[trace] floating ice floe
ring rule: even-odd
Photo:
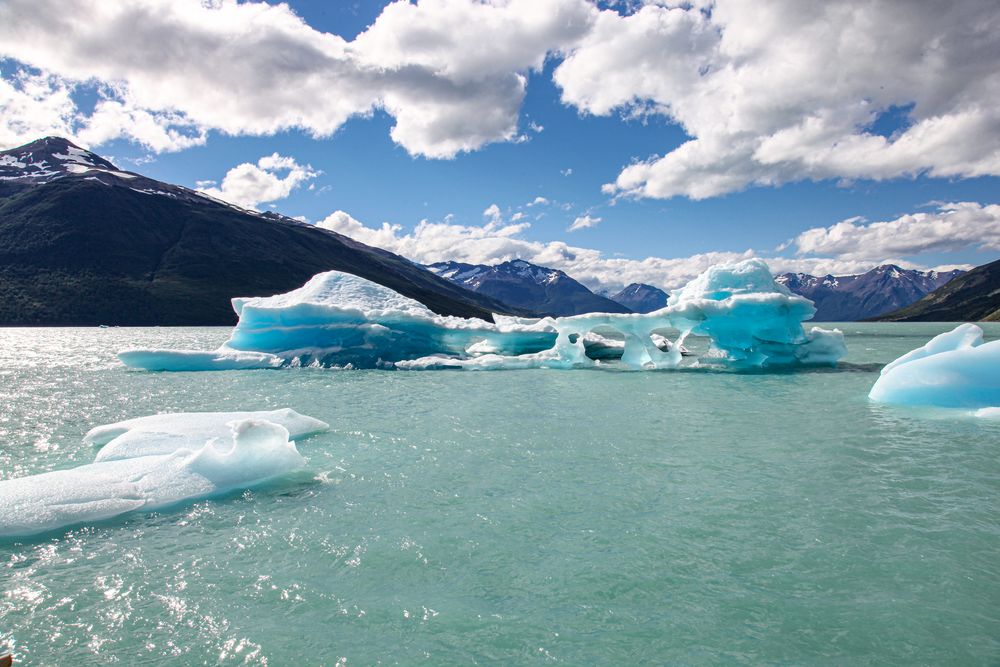
[[[986,418],[1000,416],[1000,340],[983,344],[983,331],[978,325],[966,323],[933,338],[927,344],[900,357],[884,367],[869,396],[874,401],[893,404],[975,409],[975,415]]]
[[[288,409],[268,412],[167,414],[135,419],[93,429],[85,438],[92,443],[104,445],[95,462],[70,469],[0,481],[0,537],[28,536],[76,524],[101,521],[134,510],[153,511],[179,503],[250,487],[302,467],[304,462],[289,434],[306,435],[328,429],[328,425]]]
[[[308,365],[414,369],[445,368],[491,369],[510,368],[589,368],[614,357],[633,369],[668,369],[680,366],[685,338],[691,334],[710,337],[712,347],[697,362],[740,367],[762,367],[835,364],[846,352],[841,332],[813,328],[806,333],[801,323],[815,315],[813,303],[775,282],[767,265],[758,259],[713,267],[671,296],[666,307],[648,314],[589,314],[558,318],[532,319],[494,316],[495,322],[436,315],[425,306],[390,289],[353,275],[334,271],[316,275],[302,287],[282,295],[232,300],[239,320],[228,341],[216,351],[131,349],[118,354],[127,366],[149,370],[213,370]]]
[[[212,439],[226,440],[231,437],[232,423],[250,420],[273,423],[284,427],[288,432],[288,437],[294,439],[305,437],[328,430],[329,424],[286,408],[272,411],[169,413],[141,417],[93,428],[84,437],[84,442],[102,446],[94,461],[99,462],[153,455],[170,454],[182,449],[195,449]]]

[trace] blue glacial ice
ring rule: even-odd
[[[232,300],[239,320],[228,341],[216,351],[133,349],[121,351],[118,357],[129,367],[151,370],[214,370],[309,365],[412,369],[451,368],[482,369],[537,368],[581,368],[599,366],[614,358],[632,369],[673,369],[681,365],[684,340],[690,335],[710,337],[712,347],[694,363],[742,368],[835,364],[846,352],[841,332],[815,328],[805,332],[801,324],[816,313],[812,303],[775,282],[767,265],[759,259],[714,266],[672,295],[665,308],[646,314],[589,314],[558,318],[527,319],[495,315],[495,322],[436,315],[423,305],[392,290],[353,275],[337,272],[319,273],[302,287],[286,294]],[[665,337],[679,331],[674,341]]]
[[[975,409],[976,416],[987,418],[1000,416],[1000,341],[983,343],[983,330],[975,324],[966,323],[933,338],[927,344],[900,357],[883,368],[869,395],[870,399],[881,403]]]
[[[33,535],[77,524],[99,521],[137,510],[153,511],[183,502],[247,488],[303,467],[304,461],[290,437],[290,430],[303,435],[325,430],[326,424],[288,410],[256,413],[188,413],[147,417],[96,428],[86,436],[91,443],[104,445],[95,463],[0,482],[0,537],[17,537]]]

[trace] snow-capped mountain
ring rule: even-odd
[[[642,283],[632,283],[608,298],[638,313],[648,313],[665,307],[669,296],[666,292],[654,286]]]
[[[0,180],[18,182],[47,182],[69,175],[93,171],[95,175],[102,172],[111,172],[126,178],[134,178],[134,174],[119,172],[113,164],[102,158],[78,147],[64,139],[56,137],[47,137],[21,147],[5,151],[0,156]]]
[[[784,285],[793,292],[811,299],[817,307],[815,321],[850,321],[872,318],[908,306],[964,272],[958,270],[945,272],[909,270],[889,264],[879,266],[863,274],[844,276],[815,276],[799,273],[787,273],[776,276],[776,281]]]
[[[194,190],[157,181],[137,173],[121,170],[109,161],[62,138],[50,136],[7,151],[0,152],[0,196],[14,193],[27,187],[47,184],[64,179],[87,181],[108,186],[125,186],[138,193],[160,195],[191,202],[210,201],[249,213],[256,213],[216,199]]]
[[[902,309],[888,313],[878,318],[883,321],[956,321],[961,322],[988,321],[995,322],[1000,321],[1000,259],[975,268],[956,277],[914,303]]]
[[[434,263],[425,267],[436,274],[477,293],[489,296],[513,307],[544,315],[563,316],[594,312],[626,313],[631,311],[625,306],[595,293],[560,270],[535,265],[523,260],[513,260],[494,266],[469,264],[451,261]]]
[[[0,153],[0,325],[173,324],[232,324],[236,318],[231,305],[232,297],[277,294],[299,287],[317,273],[337,269],[369,279],[419,301],[438,313],[491,319],[491,312],[512,312],[498,301],[463,289],[392,253],[365,245],[341,235],[273,213],[252,212],[192,190],[119,169],[114,164],[61,138],[49,137]]]

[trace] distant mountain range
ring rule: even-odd
[[[493,312],[529,316],[562,316],[593,312],[650,312],[666,305],[667,293],[649,284],[633,283],[610,297],[597,294],[563,272],[517,259],[494,266],[442,261],[424,268],[395,254],[363,244],[336,233],[275,214],[245,210],[196,191],[118,169],[114,164],[61,138],[49,137],[0,153],[0,325],[205,325],[234,323],[231,297],[276,294],[299,287],[316,273],[336,269],[364,277],[424,303],[437,313],[490,319]],[[817,321],[844,321],[881,318],[895,320],[979,320],[1000,318],[1000,261],[967,272],[922,272],[885,264],[858,276],[825,276],[785,273],[775,279],[817,304]]]
[[[533,264],[523,260],[513,260],[494,266],[447,261],[426,266],[438,275],[479,294],[487,295],[508,305],[513,310],[519,309],[545,315],[563,316],[591,312],[650,312],[665,306],[669,295],[658,287],[634,282],[612,296],[597,294],[561,271]],[[910,270],[887,263],[862,274],[843,276],[816,276],[799,273],[786,273],[776,276],[776,281],[786,286],[789,290],[812,300],[818,309],[814,321],[851,321],[874,318],[911,304],[963,274],[960,270],[945,272]]]
[[[235,296],[269,295],[288,291],[305,283],[313,274],[337,269],[372,280],[422,302],[437,313],[491,319],[491,312],[512,312],[501,302],[461,288],[399,256],[360,243],[339,234],[274,214],[248,211],[191,190],[118,169],[114,164],[61,138],[49,137],[0,153],[0,325],[221,325],[236,322],[230,299]]]
[[[909,270],[888,264],[879,266],[863,274],[846,276],[815,276],[799,273],[786,273],[776,276],[776,281],[785,285],[788,289],[813,301],[817,309],[814,321],[851,321],[873,318],[909,305],[915,302],[963,273],[959,270],[944,272]]]
[[[469,264],[449,261],[430,264],[426,268],[440,276],[476,293],[486,295],[518,309],[533,311],[541,315],[562,316],[593,312],[624,313],[632,312],[625,306],[595,293],[560,270],[538,266],[523,260],[512,260],[493,266]]]
[[[654,286],[642,283],[632,283],[608,298],[637,313],[648,313],[665,307],[669,296],[666,292]]]
[[[1000,321],[1000,260],[978,267],[957,277],[910,305],[877,318],[883,321]]]

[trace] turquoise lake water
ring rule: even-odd
[[[947,324],[844,324],[850,356],[838,368],[792,373],[554,371],[410,372],[303,369],[168,374],[127,371],[113,353],[127,346],[213,348],[227,337],[229,329],[0,329],[0,479],[89,464],[96,451],[80,439],[93,426],[162,411],[292,409],[330,422],[332,431],[298,443],[308,469],[251,491],[0,545],[0,648],[13,648],[20,664],[224,665],[749,664],[822,665],[865,664],[1000,664],[1000,423],[942,411],[892,408],[870,404],[866,396],[882,365],[951,327]],[[1000,325],[984,325],[989,339],[1000,338]]]

